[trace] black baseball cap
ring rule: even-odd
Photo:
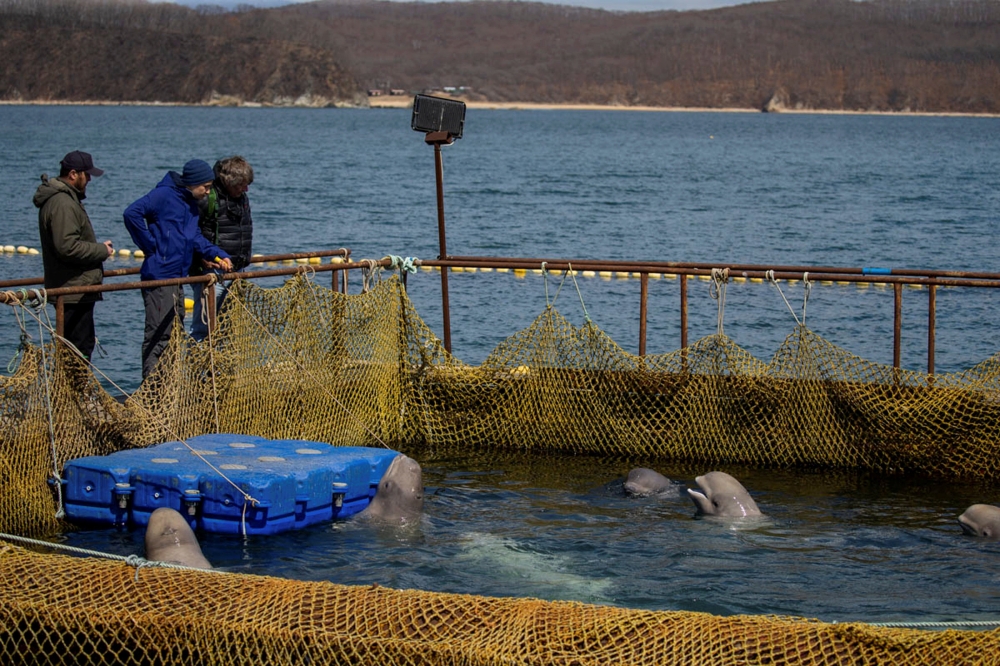
[[[80,151],[74,151],[67,154],[61,161],[61,165],[64,169],[85,172],[94,177],[103,175],[104,171],[94,166],[92,156],[88,153]]]

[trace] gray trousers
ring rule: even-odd
[[[145,308],[145,325],[142,349],[142,374],[143,380],[152,373],[161,355],[169,343],[175,317],[179,317],[183,322],[184,312],[184,295],[182,285],[142,289],[142,295]]]

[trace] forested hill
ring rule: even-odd
[[[776,0],[706,11],[623,13],[528,2],[475,1],[427,4],[357,0],[326,1],[269,9],[242,8],[231,12],[205,5],[197,9],[127,0],[0,0],[0,99],[142,101],[205,103],[215,100],[272,104],[365,105],[367,90],[418,92],[455,87],[469,100],[665,106],[1000,113],[1000,2],[995,0]]]

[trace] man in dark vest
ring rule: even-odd
[[[51,180],[44,174],[33,198],[34,205],[39,208],[38,219],[46,289],[95,285],[103,282],[103,262],[113,254],[113,241],[98,242],[89,217],[82,204],[91,177],[101,176],[104,171],[95,167],[91,155],[81,151],[74,151],[67,154],[61,162],[59,177]],[[90,360],[96,341],[93,313],[95,302],[102,299],[101,293],[64,295],[64,338],[75,347],[85,359]]]
[[[226,251],[232,260],[232,271],[241,271],[250,263],[253,228],[253,224],[247,191],[254,179],[254,172],[249,163],[241,156],[232,156],[219,160],[214,166],[213,171],[215,175],[212,191],[209,196],[199,201],[200,216],[199,226],[206,239]],[[191,335],[197,341],[203,340],[208,334],[207,317],[204,311],[204,283],[192,284],[194,292],[194,305]],[[230,283],[217,282],[215,286],[216,312],[220,311]],[[197,254],[191,275],[203,273],[208,267]]]

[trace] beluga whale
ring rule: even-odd
[[[967,508],[965,512],[959,516],[958,520],[964,533],[969,535],[991,539],[1000,539],[1000,507],[984,504],[974,504]]]
[[[687,491],[694,503],[699,515],[733,518],[750,517],[758,517],[762,515],[755,502],[741,483],[729,474],[719,471],[713,471],[701,476],[696,477],[695,481],[700,490],[688,489]]]
[[[633,468],[629,473],[623,485],[625,493],[632,497],[646,497],[654,495],[664,496],[665,495],[676,496],[680,495],[681,484],[675,482],[663,475],[649,468]]]
[[[210,570],[212,566],[203,554],[195,534],[182,514],[172,508],[160,507],[150,515],[144,539],[146,560],[157,561]]]
[[[401,454],[394,458],[379,483],[375,494],[368,506],[356,518],[387,524],[398,525],[412,524],[419,521],[422,514],[424,497],[421,466],[415,460]]]

